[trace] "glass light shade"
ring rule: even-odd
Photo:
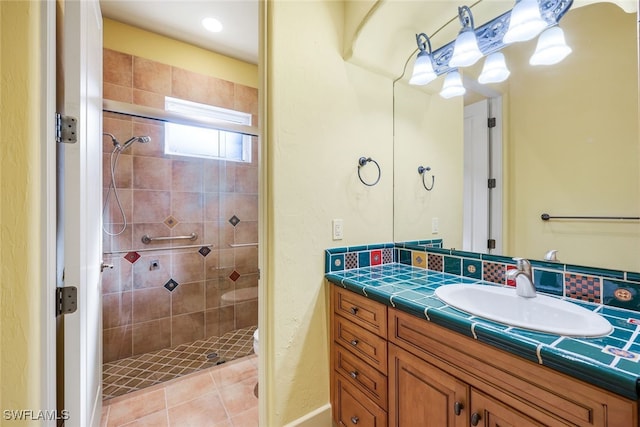
[[[481,74],[478,78],[478,82],[482,84],[495,83],[501,82],[507,79],[511,72],[507,68],[504,55],[500,52],[495,52],[488,56],[485,60]]]
[[[541,16],[538,0],[519,0],[511,11],[510,20],[508,29],[503,38],[503,43],[511,43],[530,40],[536,36],[549,25]]]
[[[478,61],[483,55],[479,49],[476,35],[473,29],[469,27],[466,27],[461,30],[455,42],[452,56],[449,62],[449,66],[454,68],[457,67],[463,67],[472,65]]]
[[[446,75],[444,83],[440,94],[443,98],[448,99],[457,96],[463,95],[466,91],[463,85],[459,72],[454,70],[450,72]]]
[[[546,30],[540,35],[535,52],[530,59],[529,63],[532,65],[550,65],[555,64],[561,61],[573,51],[566,43],[563,31],[560,27],[555,26]]]
[[[431,55],[423,50],[418,53],[418,55],[414,64],[413,73],[409,83],[413,85],[425,85],[436,79],[438,75],[434,72]]]

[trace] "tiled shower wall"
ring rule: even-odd
[[[126,230],[119,236],[104,234],[104,261],[115,266],[103,274],[103,328],[105,362],[223,334],[228,331],[257,324],[257,298],[236,303],[222,296],[233,290],[258,286],[257,246],[231,248],[231,244],[258,242],[258,140],[252,139],[252,163],[242,163],[164,155],[163,123],[120,114],[103,113],[103,129],[123,142],[135,135],[149,135],[152,141],[145,144],[135,143],[120,155],[117,162],[116,183],[127,220]],[[164,96],[169,96],[250,113],[253,117],[252,124],[257,125],[258,90],[131,55],[104,49],[104,98],[113,100],[164,109]],[[122,228],[122,220],[111,193],[105,214],[105,226],[111,233]],[[103,137],[104,195],[109,185],[109,164],[113,146],[109,137]],[[142,244],[141,236],[173,236],[188,235],[197,232],[197,241],[180,240]],[[191,249],[170,249],[182,245],[198,245]],[[158,251],[137,251],[150,248],[163,248]]]

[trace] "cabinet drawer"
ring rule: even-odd
[[[387,415],[385,411],[379,407],[369,398],[339,375],[335,375],[335,398],[333,410],[334,419],[339,426],[345,426],[352,427],[356,426],[371,427],[387,427]]]
[[[386,375],[387,369],[387,341],[382,338],[339,316],[334,316],[333,328],[334,340],[353,353],[357,357],[362,359],[382,373]]]
[[[334,312],[346,318],[373,333],[386,338],[387,334],[387,307],[384,305],[366,298],[351,291],[334,286],[332,286],[333,292],[333,306]]]
[[[333,358],[335,371],[345,376],[346,380],[356,386],[374,401],[378,405],[386,410],[387,408],[387,377],[349,352],[339,345],[333,344],[334,357]]]

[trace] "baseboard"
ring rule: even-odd
[[[331,408],[330,402],[328,403],[288,424],[284,427],[326,427],[332,425]]]

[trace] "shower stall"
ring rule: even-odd
[[[103,272],[103,397],[107,399],[252,353],[252,335],[257,326],[258,244],[258,137],[243,138],[244,155],[239,158],[206,155],[192,156],[169,151],[169,131],[172,144],[192,143],[191,135],[170,127],[169,122],[126,112],[115,112],[113,108],[103,113],[103,176],[104,224],[103,241],[104,263],[114,266]],[[116,101],[114,105],[140,105],[160,109],[158,99],[171,97],[246,113],[255,125],[257,118],[257,90],[106,49],[104,55],[104,98]],[[196,86],[203,83],[234,87],[230,99],[220,98],[219,94],[202,94]],[[168,69],[165,84],[160,85],[157,71]],[[230,132],[225,143],[229,154],[231,137],[238,138]],[[124,90],[133,97],[122,99]]]

